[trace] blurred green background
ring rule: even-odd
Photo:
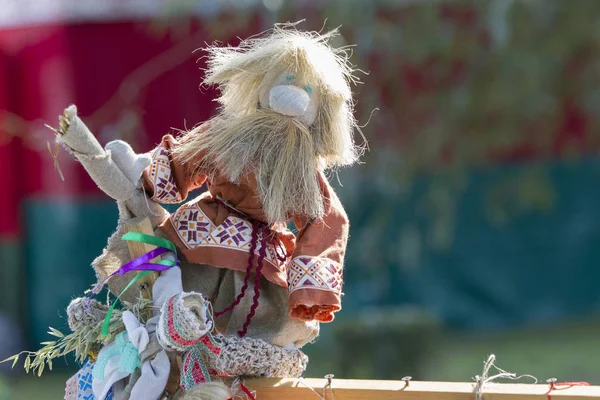
[[[0,328],[0,359],[45,340],[48,325],[66,331],[65,306],[95,281],[89,263],[99,254],[116,225],[117,207],[98,191],[81,167],[62,151],[57,157],[66,179],[61,182],[46,144],[53,136],[42,124],[53,124],[64,107],[73,102],[102,143],[118,137],[129,141],[137,151],[149,151],[167,131],[204,121],[214,112],[214,90],[200,86],[203,61],[193,50],[216,40],[233,44],[278,22],[305,20],[299,27],[311,30],[341,26],[337,45],[353,44],[353,62],[366,73],[356,90],[356,116],[371,147],[360,166],[340,171],[335,185],[352,221],[351,238],[346,260],[344,308],[333,324],[323,325],[320,340],[304,348],[311,359],[306,376],[318,377],[331,373],[340,378],[398,379],[410,374],[414,379],[468,381],[481,372],[484,360],[493,352],[500,367],[519,374],[600,383],[600,364],[594,357],[600,325],[600,210],[600,86],[600,2],[596,0],[396,0],[228,0],[142,0],[94,2],[0,0],[0,172]],[[19,399],[62,399],[64,382],[77,367],[71,361],[37,379],[0,365],[0,397]]]

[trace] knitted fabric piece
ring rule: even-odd
[[[180,382],[180,387],[186,391],[188,391],[199,383],[210,382],[210,375],[206,366],[202,352],[199,347],[194,347],[185,354],[183,358]]]
[[[210,382],[211,380],[210,374],[215,374],[214,370],[209,371],[207,367],[207,361],[216,359],[221,353],[221,345],[211,334],[206,334],[201,338],[200,343],[184,354],[180,382],[180,387],[187,391],[201,383]]]
[[[272,345],[260,339],[246,338],[241,338],[230,336],[217,335],[216,339],[223,344],[218,358],[208,360],[208,368],[228,375],[237,376],[287,377],[296,378],[301,376],[307,367],[308,358],[301,350],[292,350]]]
[[[180,386],[186,391],[201,383],[210,381],[210,374],[206,366],[206,359],[215,358],[220,354],[221,348],[209,332],[213,326],[212,319],[208,310],[209,303],[199,294],[182,292],[169,298],[162,306],[157,329],[157,338],[163,348],[184,353],[180,381]]]
[[[73,332],[85,327],[91,326],[104,319],[109,308],[95,300],[85,297],[83,298],[77,298],[71,301],[71,302],[67,308],[68,324],[70,328]]]
[[[160,318],[158,323],[157,332],[157,337],[160,343],[165,349],[185,352],[193,347],[200,342],[201,338],[211,330],[213,325],[208,315],[207,308],[207,302],[203,299],[201,295],[193,292],[187,293],[183,292],[169,298],[161,308]]]

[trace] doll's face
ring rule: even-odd
[[[319,97],[318,88],[311,86],[311,82],[303,82],[293,74],[285,71],[276,78],[271,88],[260,93],[260,103],[261,107],[271,109],[281,114],[296,117],[298,118],[309,126],[313,124],[316,119],[319,101]]]

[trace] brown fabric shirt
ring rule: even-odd
[[[161,203],[180,203],[186,199],[189,191],[207,184],[208,191],[179,207],[160,228],[190,262],[241,271],[246,271],[249,265],[250,250],[254,250],[252,261],[253,271],[257,266],[263,242],[267,247],[261,252],[264,258],[262,272],[266,279],[277,285],[288,288],[290,317],[307,321],[314,320],[329,322],[333,320],[335,312],[341,309],[343,259],[348,239],[349,221],[340,201],[322,173],[318,174],[325,207],[324,217],[318,220],[310,221],[302,216],[295,216],[293,220],[299,232],[297,237],[288,229],[285,221],[257,231],[259,241],[253,245],[251,238],[258,221],[264,226],[265,218],[254,175],[248,175],[237,184],[229,181],[224,176],[217,176],[208,181],[206,176],[189,176],[186,167],[171,156],[171,151],[179,143],[170,135],[166,135],[154,152],[151,165],[144,171],[144,184],[146,191],[152,195],[152,199]]]

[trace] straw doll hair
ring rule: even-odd
[[[212,177],[218,172],[234,182],[251,173],[255,175],[265,214],[270,223],[285,221],[292,216],[303,216],[314,219],[321,217],[325,211],[318,181],[318,171],[337,166],[347,166],[357,161],[362,149],[354,144],[353,131],[357,128],[353,113],[353,105],[350,84],[357,82],[347,49],[335,49],[328,42],[338,34],[337,30],[324,33],[298,31],[294,24],[276,25],[264,35],[245,40],[237,47],[208,46],[205,84],[218,85],[221,92],[218,101],[221,105],[219,114],[183,135],[180,146],[174,151],[174,156],[187,164],[191,174],[204,174]],[[269,94],[272,88],[282,83],[293,85],[309,92],[312,115],[285,115],[269,107]]]

